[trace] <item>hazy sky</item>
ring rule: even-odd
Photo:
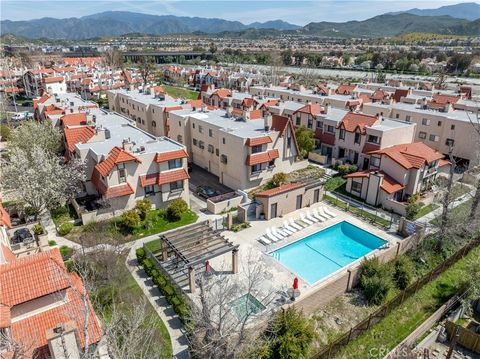
[[[224,0],[204,1],[158,0],[154,1],[132,0],[128,1],[108,0],[67,1],[63,0],[33,0],[29,1],[13,0],[0,0],[1,19],[24,20],[46,17],[65,18],[82,16],[110,10],[117,10],[137,12],[159,15],[195,16],[212,18],[214,17],[240,21],[244,23],[281,19],[299,25],[304,25],[313,21],[332,21],[363,20],[386,12],[404,10],[412,8],[435,8],[445,5],[471,1],[473,0],[444,1],[430,0],[419,1],[387,0],[359,0],[355,1],[341,0],[296,1],[278,0],[257,1],[249,0]]]

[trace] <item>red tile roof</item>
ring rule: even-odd
[[[261,152],[253,154],[247,156],[246,163],[246,165],[250,166],[263,163],[269,162],[279,157],[279,153],[278,149],[273,149],[265,152]]]
[[[255,197],[270,197],[284,193],[294,189],[295,189],[306,186],[304,185],[306,184],[300,182],[294,183],[284,184],[278,187],[263,191],[255,194]]]
[[[211,97],[215,95],[216,95],[221,98],[227,97],[231,97],[231,91],[227,89],[222,88],[213,92],[210,96]]]
[[[394,102],[400,102],[402,97],[407,97],[409,93],[409,90],[407,89],[396,89],[394,95],[393,93],[393,98]]]
[[[107,158],[103,161],[97,164],[95,167],[102,176],[107,176],[112,170],[116,164],[123,163],[131,161],[135,161],[141,163],[139,159],[130,153],[121,148],[116,145],[110,152]]]
[[[387,98],[387,94],[383,91],[379,89],[377,90],[369,97],[373,100],[383,100],[386,96]]]
[[[71,114],[67,114],[61,117],[60,119],[64,126],[75,126],[86,125],[87,117],[86,113],[73,113]]]
[[[362,153],[366,154],[370,152],[375,151],[380,149],[380,145],[376,144],[369,143],[365,143],[365,144],[362,150]]]
[[[381,185],[380,188],[389,194],[394,193],[404,188],[404,186],[388,175],[385,172],[381,171],[376,172],[380,174],[383,176],[383,180]],[[365,170],[367,171],[361,171],[349,174],[343,177],[346,178],[368,178],[373,172],[369,170]]]
[[[269,143],[273,142],[270,136],[261,136],[263,137],[249,138],[246,141],[246,145],[250,147]]]
[[[91,179],[92,182],[100,194],[101,194],[107,199],[120,197],[130,195],[134,193],[133,188],[127,183],[122,184],[109,187],[101,180],[100,175],[97,169],[94,169]]]
[[[11,218],[10,217],[9,213],[6,211],[1,202],[0,203],[0,226],[5,226],[8,228],[12,228]]]
[[[167,152],[157,153],[154,160],[158,163],[163,162],[164,162],[175,159],[184,158],[188,157],[188,155],[185,149],[181,149],[179,150]]]
[[[282,135],[288,125],[289,119],[286,117],[278,115],[272,115],[272,129],[281,133],[279,134]]]
[[[343,118],[337,126],[337,128],[343,128],[349,132],[354,132],[358,128],[362,134],[365,134],[365,126],[373,126],[379,119],[375,116],[362,114],[354,112],[348,112]]]
[[[187,171],[183,168],[175,169],[158,173],[154,173],[140,176],[140,184],[143,188],[149,185],[161,185],[178,181],[183,180],[191,178],[190,177]]]
[[[57,76],[55,77],[48,77],[43,79],[42,82],[47,83],[45,84],[54,83],[62,82],[64,81],[64,77],[62,76]]]
[[[54,249],[49,251],[16,259],[16,260],[0,265],[0,283],[2,283],[0,294],[0,303],[11,307],[45,295],[50,294],[69,287],[70,285],[68,278],[64,275],[65,269],[62,258],[58,249]]]
[[[462,96],[456,95],[436,94],[435,93],[432,97],[433,102],[440,104],[444,104],[444,105],[448,103],[454,104],[460,100]]]
[[[10,309],[8,306],[1,304],[0,305],[0,328],[6,328],[10,327],[11,323],[11,316]]]
[[[324,131],[320,129],[316,129],[315,134],[315,138],[319,140],[320,140],[321,143],[324,143],[333,146],[335,145],[335,141],[336,139],[334,134],[323,132]]]
[[[308,104],[295,111],[294,114],[298,112],[303,113],[309,114],[310,115],[315,116],[319,114],[324,110],[322,106],[321,105],[317,103],[318,104]]]
[[[11,249],[6,246],[2,243],[0,245],[0,250],[3,254],[3,259],[7,262],[9,262],[14,260],[17,258],[15,254],[13,253]]]
[[[352,93],[356,88],[356,86],[354,85],[340,85],[336,90],[335,92],[338,94],[349,95],[353,94]]]
[[[64,130],[65,139],[67,146],[68,152],[74,152],[76,144],[82,143],[86,143],[95,135],[95,131],[94,127],[88,126],[82,126],[78,127],[66,127]]]
[[[415,168],[420,168],[424,165],[443,158],[444,155],[421,142],[396,145],[379,150],[370,152],[369,154],[379,154],[386,155],[406,169]]]

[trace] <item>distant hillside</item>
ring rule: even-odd
[[[420,16],[450,16],[455,18],[471,20],[475,20],[480,19],[480,4],[472,2],[470,3],[461,3],[453,5],[444,6],[434,9],[420,9],[416,8],[401,12],[389,13],[393,15],[403,13],[407,13]]]
[[[453,18],[448,16],[420,16],[403,13],[396,15],[381,15],[362,21],[351,21],[343,23],[321,22],[308,24],[301,30],[305,33],[323,36],[342,37],[369,37],[374,38],[394,36],[407,33],[418,32],[426,32],[440,34],[466,35],[473,36],[478,35],[478,20],[473,22],[466,20]]]
[[[255,23],[251,25],[245,25],[240,22],[212,18],[165,16],[161,16],[119,11],[110,11],[77,18],[58,19],[47,18],[25,21],[15,21],[5,20],[0,23],[1,33],[10,33],[30,38],[43,38],[77,40],[105,36],[117,36],[129,33],[141,33],[157,35],[202,32],[205,33],[217,33],[225,31],[239,31],[251,28],[270,28],[283,30],[298,27],[280,20],[263,23]]]
[[[268,21],[263,23],[257,22],[252,23],[248,25],[249,28],[260,29],[266,29],[287,30],[295,30],[301,28],[301,26],[296,25],[280,20],[275,20],[273,21]]]

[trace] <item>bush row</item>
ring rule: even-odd
[[[153,281],[157,286],[161,292],[166,298],[168,302],[172,306],[174,310],[179,316],[182,320],[186,319],[188,315],[188,311],[187,306],[183,297],[181,293],[170,283],[169,279],[160,272],[157,267],[153,260],[147,257],[146,252],[144,248],[138,248],[136,251],[136,255],[138,263],[143,266],[144,269],[148,276],[151,277]]]

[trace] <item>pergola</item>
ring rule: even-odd
[[[161,246],[161,260],[165,261],[173,254],[177,261],[181,261],[188,270],[188,280],[190,292],[194,293],[196,288],[195,283],[195,268],[201,264],[205,264],[209,260],[222,255],[231,251],[232,253],[232,273],[238,273],[238,245],[234,245],[230,242],[217,231],[214,231],[205,221],[204,223],[196,224],[168,234],[160,236]]]

